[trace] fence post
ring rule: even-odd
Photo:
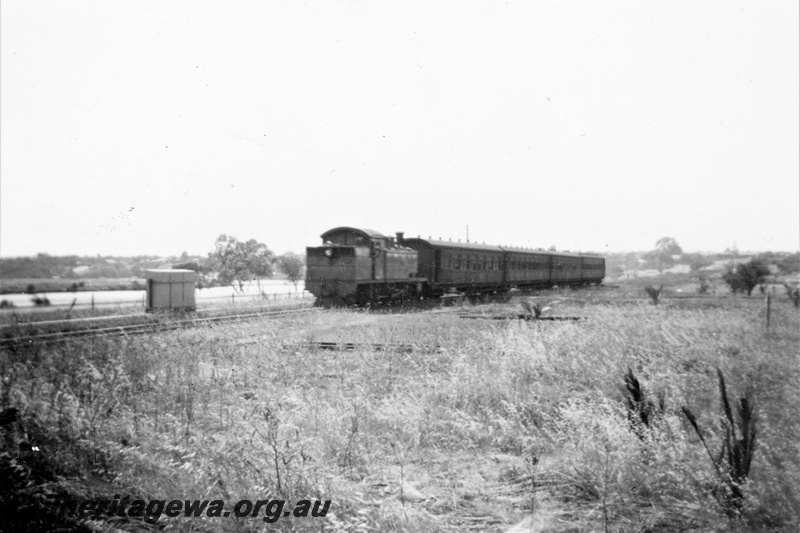
[[[766,297],[766,325],[768,329],[770,325],[771,301],[771,294],[768,293]]]

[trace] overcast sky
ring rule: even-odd
[[[65,254],[207,254],[220,233],[259,240],[278,253],[318,244],[321,232],[343,224],[385,232],[451,238],[489,243],[601,252],[652,249],[659,237],[672,236],[687,250],[797,250],[800,244],[800,51],[798,1],[632,1],[386,2],[366,1],[280,2],[118,1],[28,2],[20,0],[1,3],[0,255]]]

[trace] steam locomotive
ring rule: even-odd
[[[306,289],[317,297],[317,304],[327,306],[360,305],[462,294],[474,297],[506,294],[512,289],[538,288],[577,285],[600,284],[605,276],[605,258],[591,254],[555,252],[540,250],[418,238],[405,238],[401,231],[392,238],[372,230],[349,227],[338,227],[321,234],[323,246],[307,247]]]

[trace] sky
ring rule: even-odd
[[[320,244],[320,233],[337,226],[365,227],[388,234],[469,240],[476,242],[604,253],[652,249],[660,237],[673,236],[686,251],[721,251],[734,245],[741,251],[794,251],[800,249],[800,7],[797,1],[419,1],[87,1],[7,1],[0,6],[0,256],[50,255],[206,255],[220,234],[261,241],[278,254]]]

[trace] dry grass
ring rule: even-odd
[[[774,305],[771,330],[766,331],[759,299],[714,300],[714,306],[643,305],[615,298],[613,288],[541,294],[542,302],[559,299],[554,314],[586,316],[587,320],[574,323],[458,320],[459,308],[401,315],[334,311],[300,319],[264,320],[132,338],[81,340],[59,347],[21,347],[1,354],[2,407],[15,406],[47,441],[40,454],[66,461],[59,471],[74,481],[80,473],[98,479],[92,491],[141,495],[148,498],[257,499],[268,497],[332,499],[333,503],[326,519],[284,519],[272,526],[283,530],[372,531],[500,531],[545,505],[550,531],[714,529],[790,529],[798,524],[800,475],[799,364],[800,320],[792,305]],[[714,466],[680,409],[689,405],[711,443],[723,440],[716,369],[724,371],[730,391],[752,390],[758,410],[758,444],[746,483],[742,516],[731,520],[713,497]],[[664,401],[642,432],[632,426],[622,390],[630,368],[640,389]],[[178,531],[260,530],[264,523],[255,519],[160,519]],[[411,344],[411,352],[368,349],[338,352],[309,349],[307,341]],[[475,309],[491,313],[506,307],[496,304]]]

